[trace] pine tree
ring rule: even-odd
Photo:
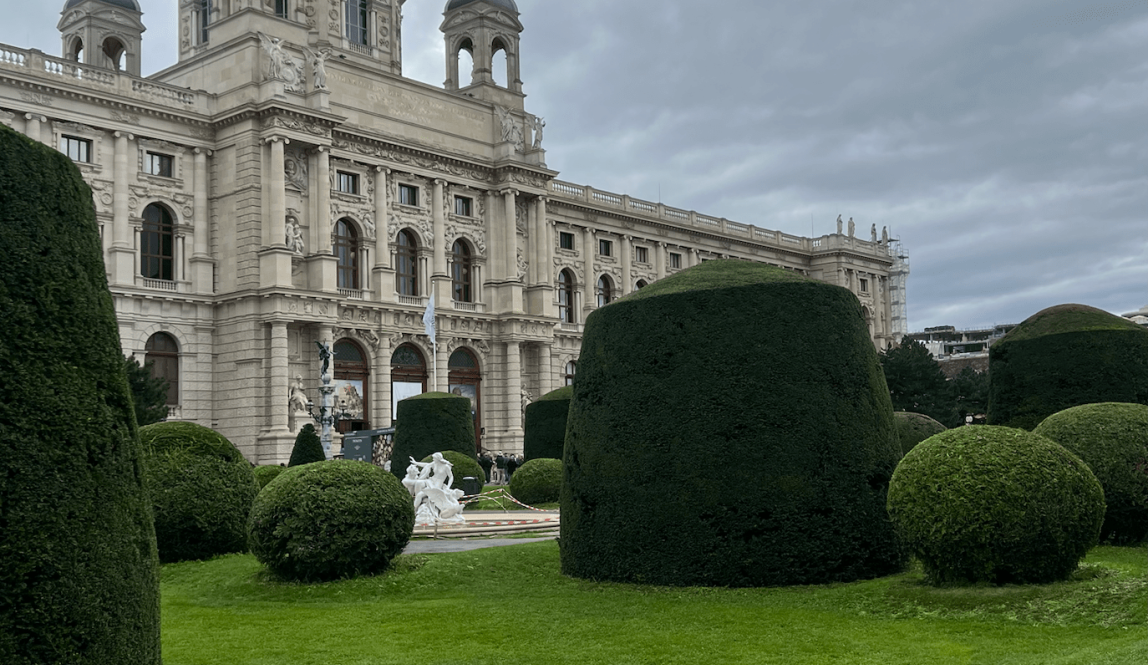
[[[292,467],[315,462],[326,461],[326,456],[319,437],[313,425],[308,422],[299,432],[296,439],[289,462],[287,467]]]
[[[168,413],[166,401],[169,386],[167,380],[161,377],[153,377],[151,373],[152,362],[148,362],[142,367],[134,357],[126,357],[125,364],[128,381],[132,394],[137,422],[140,427],[159,422],[165,419]]]
[[[953,426],[957,416],[953,405],[951,388],[943,372],[924,344],[905,336],[899,346],[882,352],[880,358],[895,410],[924,414],[948,426]]]

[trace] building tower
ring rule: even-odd
[[[444,13],[444,20],[440,28],[445,35],[447,76],[444,86],[448,91],[456,91],[510,108],[523,109],[522,82],[520,78],[519,47],[523,26],[519,20],[519,12],[514,0],[449,0]],[[496,84],[494,73],[495,55],[501,52],[506,56],[506,86]],[[473,66],[469,85],[464,84],[467,77],[459,71],[459,56],[464,49],[472,56]]]
[[[63,57],[83,64],[121,71],[140,77],[141,65],[140,61],[142,34],[146,29],[141,21],[142,13],[137,0],[66,0],[58,25],[62,38]]]
[[[891,332],[893,344],[899,344],[902,338],[908,334],[907,309],[907,294],[906,290],[907,278],[910,272],[909,258],[904,250],[900,240],[893,240],[889,245],[889,253],[894,259],[893,264],[889,271],[889,282],[891,313]]]

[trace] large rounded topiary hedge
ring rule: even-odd
[[[147,477],[155,518],[155,527],[160,561],[168,562],[209,558],[216,555],[246,550],[246,522],[253,501],[259,490],[251,465],[229,440],[211,429],[189,422],[164,422],[140,428],[140,437],[147,455]]]
[[[970,426],[942,432],[917,445],[898,465],[889,488],[888,511],[908,545],[920,560],[930,581],[938,585],[982,583],[1044,583],[1069,577],[1088,550],[1096,544],[1104,512],[1104,495],[1099,483],[1084,462],[1055,442],[1024,430],[990,426]]]
[[[322,581],[382,572],[408,543],[414,527],[414,511],[411,496],[392,475],[373,465],[357,461],[334,460],[290,468],[266,486],[257,498],[252,508],[248,527],[250,548],[257,559],[282,578],[303,581]]]
[[[264,465],[253,468],[253,473],[256,481],[260,489],[266,486],[272,480],[285,471],[286,467],[275,465]]]
[[[1148,403],[1148,330],[1126,319],[1083,305],[1061,305],[1041,311],[1023,322],[990,348],[990,382],[987,418],[989,424],[1032,429],[1053,413],[1078,405],[1105,402]]]
[[[1100,537],[1101,541],[1111,541],[1118,544],[1131,544],[1143,541],[1148,534],[1148,405],[1120,403],[1101,403],[1074,407],[1049,416],[1033,431],[1062,445],[1085,461],[1096,476],[1104,490],[1107,507]]]
[[[524,456],[527,461],[541,458],[558,459],[562,458],[570,401],[573,394],[573,386],[567,386],[546,394],[526,407],[524,421]]]
[[[927,415],[900,411],[894,413],[895,421],[902,453],[906,453],[922,441],[947,429],[944,425]]]
[[[420,460],[436,452],[456,451],[464,454],[476,461],[474,425],[470,398],[441,392],[430,392],[401,400],[397,408],[394,442],[391,458],[391,472],[398,480],[404,476],[411,459]]]
[[[876,576],[899,569],[905,560],[885,511],[886,484],[900,456],[889,393],[857,298],[849,291],[762,264],[738,261],[710,261],[657,282],[592,313],[585,328],[565,443],[560,550],[563,572],[576,577],[655,584],[744,586],[816,583]]]
[[[107,665],[160,663],[159,586],[151,509],[143,482],[141,451],[112,298],[107,286],[104,259],[90,191],[73,163],[56,151],[0,126],[0,271],[0,663],[15,665],[62,662]]]
[[[326,461],[327,457],[320,438],[313,424],[307,423],[301,428],[296,437],[288,463],[288,467],[292,467],[315,462]]]
[[[562,481],[562,462],[558,459],[537,458],[526,462],[523,466],[519,467],[511,478],[509,490],[512,496],[519,501],[528,505],[557,502],[559,499]]]

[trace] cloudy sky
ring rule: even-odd
[[[523,22],[522,69],[528,110],[547,119],[548,164],[565,180],[798,235],[831,233],[838,213],[855,219],[863,236],[874,222],[901,240],[911,260],[908,313],[911,331],[942,324],[965,328],[1020,321],[1046,306],[1077,301],[1122,315],[1148,304],[1148,0],[904,0],[864,1],[658,0],[517,0]],[[440,24],[445,0],[406,0],[404,28],[405,75],[439,86],[445,78]],[[0,1],[7,19],[0,25],[0,42],[60,54],[56,25],[63,2]],[[175,0],[142,0],[145,24],[145,75],[175,62]]]

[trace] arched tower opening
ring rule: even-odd
[[[467,95],[512,108],[523,109],[523,100],[518,53],[523,27],[519,19],[519,12],[514,0],[449,0],[444,11],[444,20],[441,26],[447,46],[447,68],[445,86],[447,90],[456,91],[464,90]],[[464,66],[459,61],[464,45],[469,43],[473,75],[469,84],[465,83]]]
[[[66,0],[57,28],[61,32],[63,57],[85,65],[121,71],[140,77],[142,34],[146,29],[142,22],[142,12],[137,0]]]

